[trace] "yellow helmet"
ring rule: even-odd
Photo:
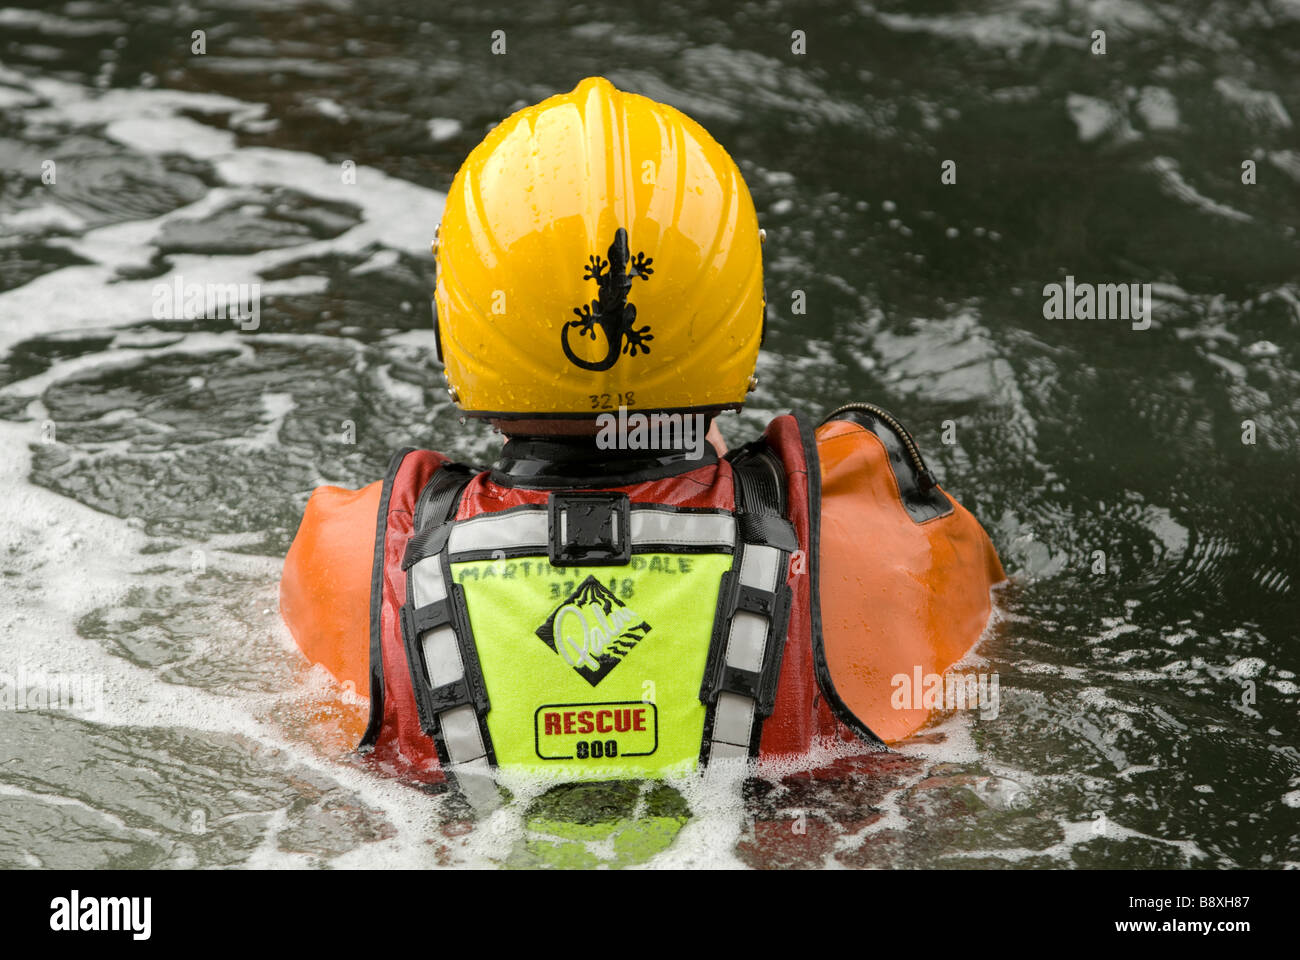
[[[439,354],[452,397],[468,414],[503,417],[588,416],[623,405],[640,410],[716,410],[741,406],[750,387],[762,334],[764,310],[760,233],[753,201],[733,159],[699,124],[672,107],[618,90],[604,78],[587,78],[572,91],[519,111],[501,123],[471,152],[452,183],[434,248],[437,265],[435,304]]]

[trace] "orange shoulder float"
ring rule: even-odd
[[[340,683],[351,683],[359,694],[369,694],[369,619],[373,554],[382,483],[376,482],[356,491],[331,486],[317,487],[308,502],[298,533],[285,559],[280,591],[280,611],[299,647],[312,663],[323,665]]]
[[[899,741],[925,725],[931,713],[925,709],[896,709],[890,702],[895,689],[890,680],[897,675],[942,674],[969,652],[981,635],[992,611],[990,588],[1006,578],[995,549],[977,520],[950,496],[952,512],[918,522],[908,514],[883,440],[856,423],[836,419],[815,431],[822,474],[821,545],[821,603],[826,661],[837,693],[854,714],[885,742]]]

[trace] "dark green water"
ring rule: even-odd
[[[0,713],[0,866],[593,864],[1267,867],[1300,865],[1299,646],[1300,470],[1300,2],[936,2],[910,3],[739,4],[73,3],[0,9],[0,673],[88,674],[103,685],[99,709]],[[315,484],[361,485],[379,477],[392,448],[416,443],[482,461],[498,443],[485,426],[458,424],[432,362],[430,238],[458,163],[497,119],[593,74],[675,105],[699,119],[741,164],[765,226],[770,331],[752,408],[721,423],[734,442],[791,405],[815,412],[863,399],[891,408],[913,431],[942,483],[987,525],[1012,575],[979,665],[1002,679],[999,716],[958,715],[889,755],[838,761],[811,773],[709,786],[562,789],[512,783],[515,799],[486,817],[370,772],[349,759],[344,732],[363,710],[303,667],[275,612],[279,563]],[[260,326],[154,319],[152,287],[180,275],[188,282],[262,283]],[[1153,284],[1152,321],[1044,319],[1043,287],[1065,279]],[[492,55],[492,31],[505,30],[506,55]],[[357,184],[340,184],[342,162],[356,164]],[[206,54],[192,54],[192,30],[205,30]]]

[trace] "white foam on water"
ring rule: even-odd
[[[1075,48],[1086,46],[1087,39],[1059,29],[1040,26],[1021,16],[1021,11],[1003,11],[991,13],[931,16],[873,11],[875,18],[887,28],[900,33],[922,33],[950,38],[988,47],[1015,49],[1026,45],[1053,44]]]
[[[151,319],[154,288],[180,277],[186,285],[256,281],[261,273],[295,259],[381,247],[372,264],[394,263],[398,250],[424,256],[442,209],[443,195],[363,167],[356,170],[356,185],[344,184],[340,168],[309,154],[263,148],[240,150],[230,132],[179,115],[182,110],[227,117],[234,126],[257,120],[265,107],[221,96],[158,90],[116,90],[100,93],[66,82],[0,68],[0,80],[15,86],[5,97],[33,105],[23,116],[29,122],[71,127],[104,126],[106,135],[139,152],[176,153],[212,162],[226,182],[193,203],[153,219],[115,224],[52,242],[92,262],[54,271],[0,295],[0,351],[40,333],[98,331]],[[75,625],[93,609],[119,607],[130,590],[183,583],[194,550],[201,547],[209,565],[266,587],[256,592],[272,597],[282,564],[276,559],[229,551],[259,540],[256,534],[217,535],[204,542],[184,541],[168,552],[141,554],[150,541],[134,522],[109,516],[30,482],[32,447],[41,444],[43,407],[33,399],[34,422],[0,422],[0,565],[6,576],[6,623],[0,630],[0,665],[36,665],[47,674],[88,674],[104,678],[102,706],[92,714],[72,712],[106,727],[177,728],[244,737],[349,788],[397,830],[394,839],[363,846],[338,859],[344,865],[429,867],[436,864],[439,801],[422,792],[321,755],[315,746],[288,738],[267,716],[276,698],[257,694],[221,695],[196,687],[164,682],[154,671],[108,653],[96,639],[80,636]],[[359,207],[363,221],[334,239],[253,254],[232,256],[172,255],[170,271],[146,280],[119,280],[116,269],[150,263],[164,227],[173,220],[199,218],[248,195],[251,188],[284,187]],[[36,398],[55,383],[85,373],[136,365],[171,353],[251,355],[252,343],[293,343],[360,352],[354,341],[304,334],[231,332],[150,337],[127,331],[103,350],[57,361],[35,376],[5,386],[4,395]],[[258,432],[237,442],[253,447],[273,446],[294,402],[288,393],[264,394]],[[250,866],[308,866],[320,858],[283,852],[276,844],[288,816],[283,810],[270,819]],[[85,224],[55,201],[5,218],[10,227],[81,229]],[[265,282],[264,294],[304,293],[323,290],[322,277]],[[195,863],[195,851],[181,844],[172,864]],[[273,633],[280,645],[293,643],[276,616]],[[69,798],[40,794],[36,798],[49,803],[76,803]],[[311,693],[311,686],[287,689],[289,698]],[[75,590],[53,588],[74,573]],[[248,624],[230,620],[229,629],[247,633]],[[411,346],[431,343],[411,333]],[[245,602],[275,606],[252,595]]]
[[[736,854],[737,843],[741,840],[744,823],[741,790],[745,777],[751,774],[752,765],[745,761],[714,763],[705,773],[672,781],[673,785],[688,803],[692,816],[679,832],[672,846],[658,854],[644,865],[648,868],[675,869],[740,869],[746,867]]]
[[[342,167],[308,153],[268,148],[237,148],[234,133],[180,115],[183,110],[232,119],[262,116],[264,106],[217,95],[165,90],[113,90],[101,93],[57,79],[23,79],[25,84],[49,104],[24,112],[26,121],[73,126],[104,125],[105,135],[140,153],[176,153],[212,163],[227,185],[213,189],[197,201],[153,219],[104,226],[77,238],[51,241],[95,263],[64,267],[0,295],[0,352],[22,339],[53,330],[100,328],[150,319],[156,287],[181,278],[185,285],[256,282],[261,274],[290,261],[332,254],[352,254],[375,245],[426,257],[446,196],[366,167],[355,167],[355,183],[346,183]],[[172,255],[169,271],[145,280],[120,280],[117,267],[147,265],[155,254],[164,227],[171,221],[200,218],[245,195],[250,187],[289,188],[326,200],[347,202],[360,208],[362,221],[335,238],[245,255],[226,256]],[[57,222],[62,215],[53,204],[48,212],[25,214],[36,223]],[[321,289],[313,279],[303,289]],[[269,282],[264,293],[279,289]]]
[[[1133,131],[1128,127],[1126,119],[1116,106],[1104,100],[1086,95],[1071,93],[1067,99],[1066,106],[1071,119],[1075,125],[1078,138],[1082,143],[1091,143],[1109,131],[1114,130],[1119,131],[1123,140],[1133,137]]]
[[[441,142],[457,136],[462,130],[462,125],[460,121],[452,118],[445,118],[435,117],[428,121],[427,126],[431,139],[436,142]]]
[[[405,406],[415,409],[420,409],[424,402],[424,389],[417,384],[402,380],[396,379],[391,375],[391,365],[385,364],[375,368],[375,373],[378,384],[386,394],[402,402]]]
[[[1149,166],[1157,175],[1163,189],[1172,196],[1206,213],[1240,222],[1254,222],[1252,216],[1229,205],[1205,196],[1184,178],[1175,159],[1167,156],[1158,156],[1151,161]]]
[[[78,799],[29,790],[10,784],[0,783],[0,797],[33,801],[56,806],[72,808],[90,814],[119,832],[157,839],[163,837],[162,833],[139,824],[129,824],[111,812],[94,806]]]
[[[338,858],[340,865],[426,868],[436,865],[437,848],[426,841],[438,836],[439,802],[419,791],[322,755],[313,745],[288,738],[274,723],[258,718],[267,714],[278,696],[249,694],[229,696],[161,681],[152,671],[105,652],[96,640],[80,636],[73,625],[93,608],[120,604],[129,588],[178,583],[189,565],[192,542],[166,553],[141,555],[147,538],[129,522],[113,518],[23,481],[30,464],[28,445],[38,442],[38,425],[0,423],[0,444],[16,453],[0,464],[0,485],[12,494],[0,500],[0,544],[9,585],[9,624],[0,633],[0,665],[38,664],[45,673],[88,674],[104,678],[104,694],[101,709],[80,716],[106,727],[184,728],[225,736],[235,734],[283,755],[282,765],[303,767],[320,773],[355,793],[365,807],[377,809],[398,834],[391,840],[361,846]],[[250,582],[277,583],[281,563],[271,558],[224,552],[219,548],[237,546],[248,535],[230,535],[203,543],[210,567],[240,574]],[[315,865],[321,858],[278,850],[275,841],[287,823],[285,810],[273,813],[248,866],[297,867]],[[56,570],[76,570],[77,590],[50,590],[47,578]],[[287,699],[315,693],[311,685],[289,687],[293,679],[285,676]],[[34,794],[42,802],[85,804],[52,794]],[[277,616],[275,632],[282,644],[291,642]],[[486,865],[487,861],[467,855],[465,864]],[[14,546],[27,547],[15,560]],[[157,832],[142,829],[133,831],[153,837]],[[231,628],[246,631],[249,627],[234,622]],[[338,698],[341,692],[334,686],[328,695]],[[95,810],[110,821],[116,815]]]
[[[130,588],[161,579],[145,571],[158,567],[164,555],[139,553],[149,538],[129,523],[28,483],[33,446],[41,443],[41,424],[0,422],[0,445],[10,452],[0,463],[0,486],[8,494],[0,499],[0,547],[9,588],[5,595],[10,620],[0,635],[0,664],[37,664],[48,673],[99,675],[104,679],[104,707],[93,716],[96,722],[109,725],[184,726],[217,732],[240,732],[254,737],[261,732],[251,719],[230,708],[230,700],[202,690],[163,683],[151,671],[106,653],[96,641],[79,636],[74,624],[93,609],[120,603]],[[222,561],[266,571],[279,567],[269,559],[228,555]],[[71,576],[76,589],[54,589],[51,584]]]
[[[1146,773],[1157,772],[1163,768],[1157,764],[1134,764],[1116,773],[1116,778],[1126,780],[1130,779],[1135,776]]]
[[[1232,77],[1221,76],[1214,81],[1214,88],[1227,103],[1248,115],[1262,126],[1289,130],[1294,124],[1280,97],[1271,91],[1253,89],[1242,81]]]
[[[79,231],[85,227],[84,219],[72,211],[53,203],[47,203],[17,211],[0,213],[0,224],[16,232],[26,232],[41,233],[47,230],[64,230]]]
[[[1162,87],[1148,86],[1141,90],[1136,107],[1148,130],[1169,131],[1178,129],[1180,122],[1179,112],[1176,99],[1170,91]]]
[[[189,334],[164,346],[126,349],[117,349],[116,340],[104,350],[57,361],[44,371],[23,380],[16,381],[0,389],[0,396],[22,396],[39,397],[52,385],[84,373],[133,367],[147,360],[171,354],[184,353],[234,352],[245,357],[253,355],[251,346],[233,334],[218,334],[202,332]]]
[[[128,24],[118,20],[94,20],[82,18],[66,18],[46,11],[18,8],[1,8],[0,13],[0,28],[8,28],[35,31],[48,36],[63,37],[87,37],[107,35],[122,36],[128,31]]]
[[[1101,794],[1112,781],[1109,777],[1079,776],[1075,773],[1039,774],[1005,764],[978,747],[972,736],[972,728],[957,715],[931,730],[945,735],[944,741],[897,745],[898,752],[935,764],[976,765],[990,776],[979,776],[969,786],[983,802],[994,808],[1021,810],[1033,815],[1039,795],[1047,796],[1055,788],[1081,789]],[[1174,847],[1188,863],[1208,856],[1195,842],[1150,835],[1116,822],[1113,817],[1099,817],[1092,820],[1072,821],[1061,815],[1052,817],[1061,832],[1061,840],[1040,848],[986,846],[973,849],[944,851],[943,857],[968,860],[995,858],[1011,863],[1045,857],[1069,866],[1074,849],[1099,839],[1147,841]],[[841,849],[852,849],[872,834],[890,830],[906,830],[911,823],[897,806],[911,788],[930,774],[928,769],[891,792],[881,807],[882,819],[840,842]],[[1093,744],[1112,754],[1107,758],[1118,762],[1114,780],[1124,780],[1160,769],[1157,765],[1126,764],[1122,754],[1100,742]],[[1131,709],[1093,687],[1082,698],[1091,708]],[[1132,729],[1128,722],[1119,722],[1104,733],[1102,740],[1111,741],[1119,728]],[[1073,730],[1081,735],[1100,733],[1086,728]]]

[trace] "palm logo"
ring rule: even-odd
[[[650,625],[590,574],[535,632],[552,649],[594,687],[627,656],[651,629]]]

